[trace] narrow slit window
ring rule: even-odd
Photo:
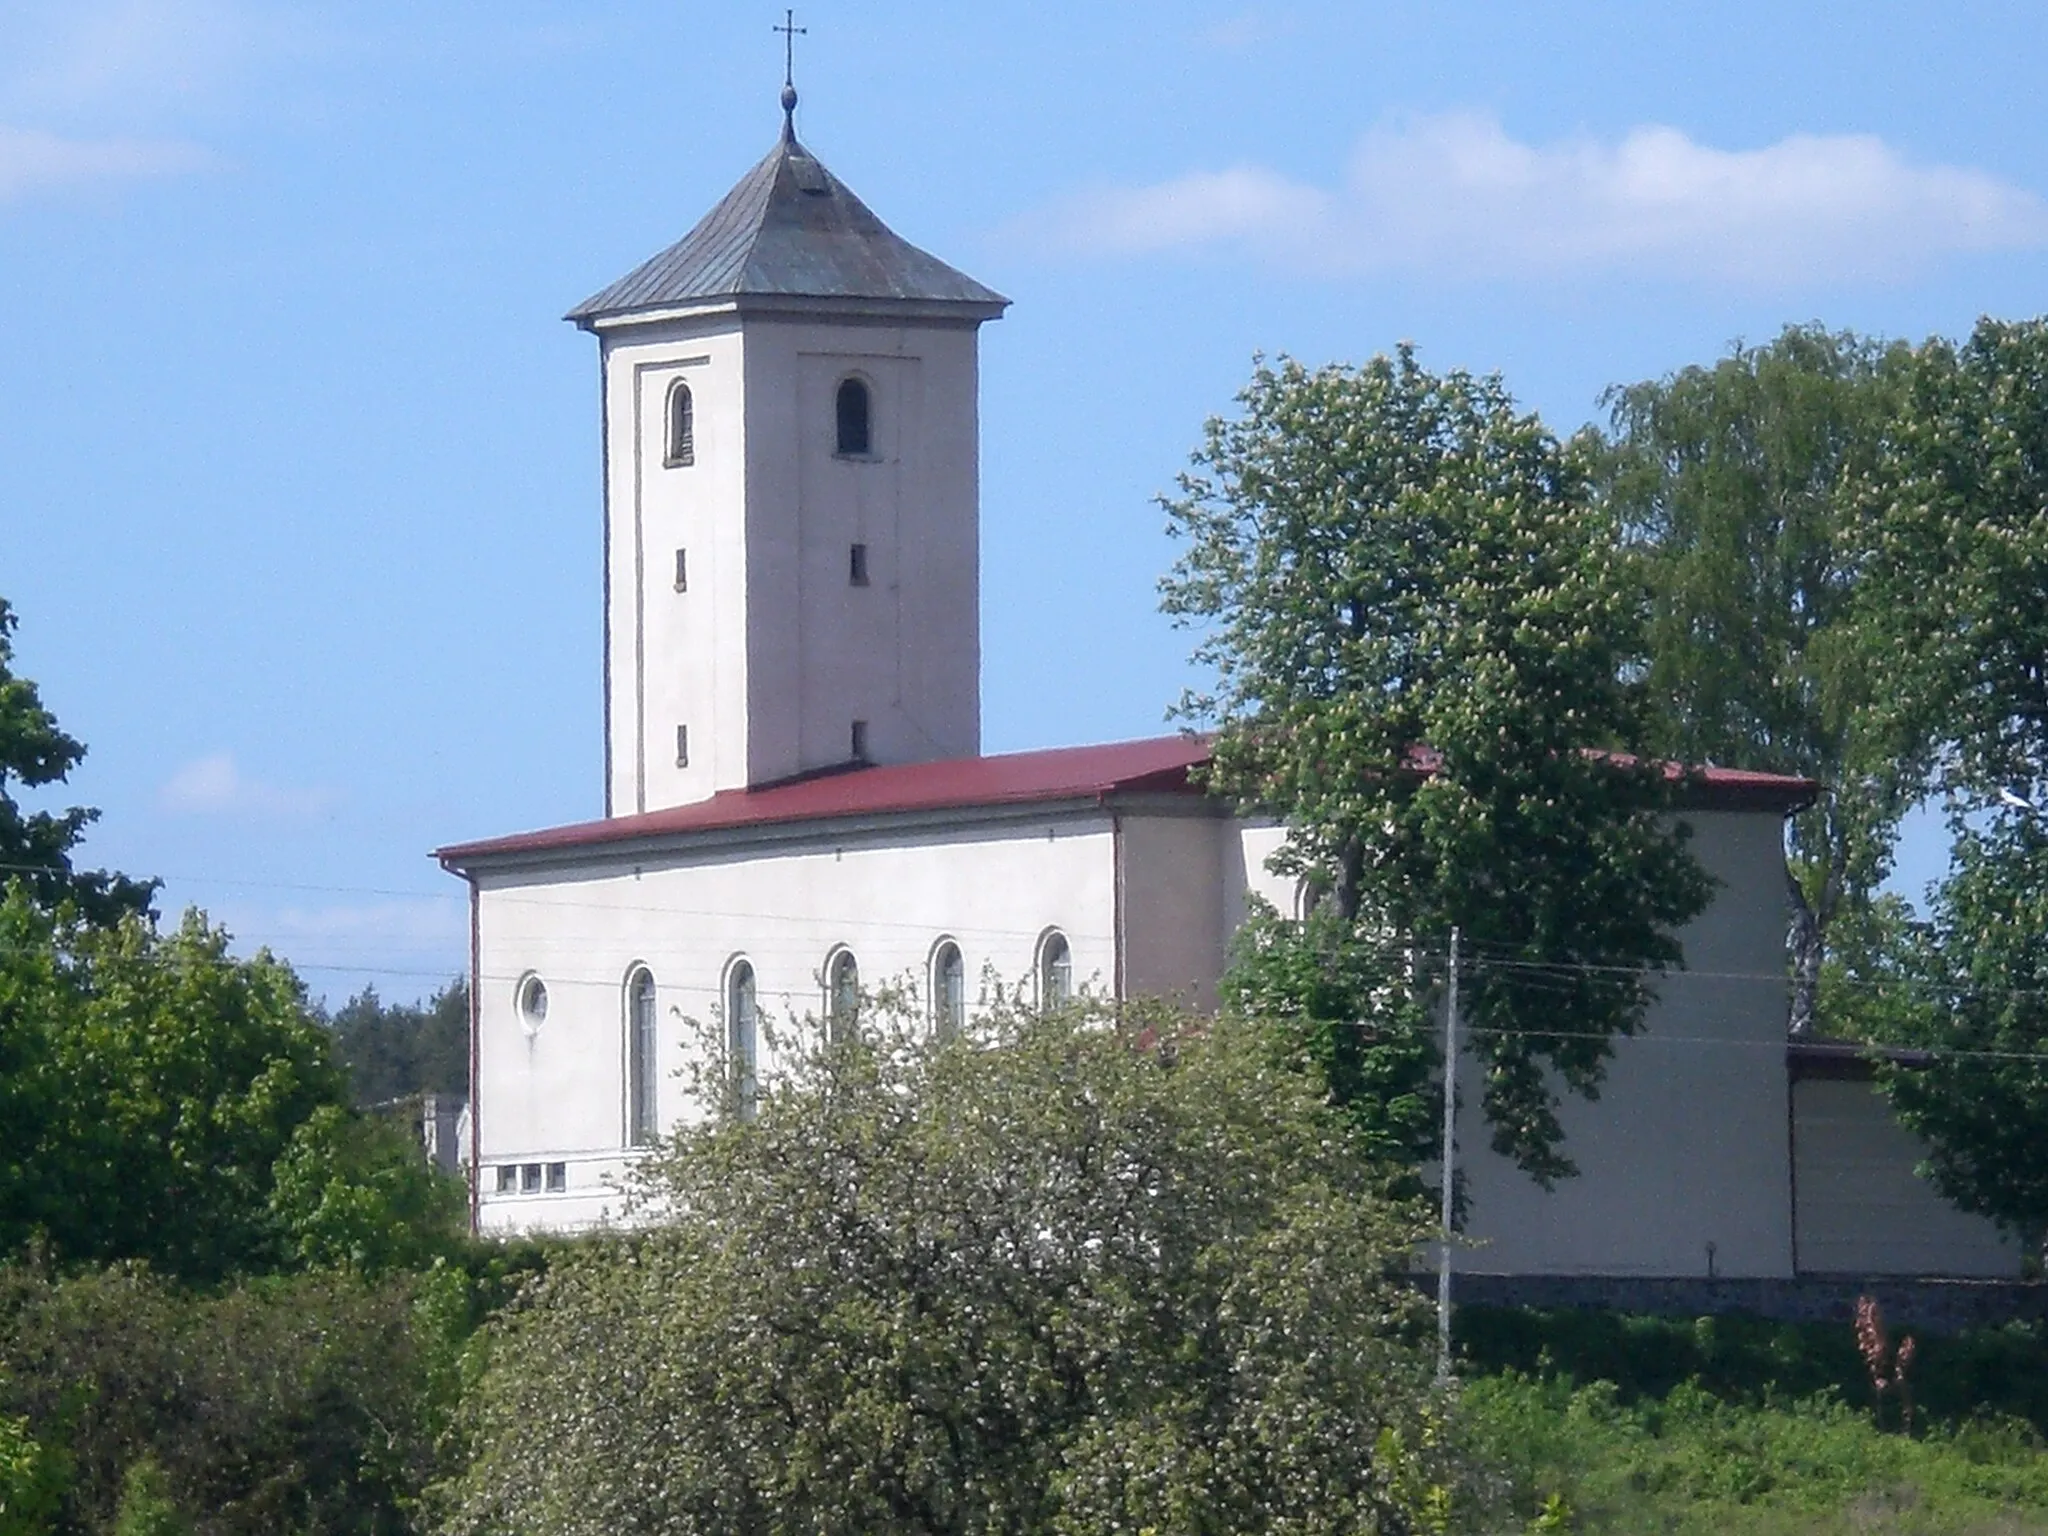
[[[676,728],[676,767],[686,769],[689,765],[689,737],[687,725],[679,724]]]
[[[679,547],[675,551],[674,572],[674,589],[678,592],[686,591],[688,584],[687,550]]]
[[[869,756],[868,733],[868,722],[864,720],[855,720],[851,722],[850,745],[850,754],[853,761],[866,762]]]
[[[871,453],[871,398],[867,385],[859,379],[849,378],[840,383],[836,397],[837,453],[842,456],[865,457]]]
[[[673,468],[694,464],[694,408],[692,392],[687,384],[678,381],[671,388],[668,398],[667,444],[666,463]]]
[[[857,542],[850,545],[849,572],[850,585],[860,587],[869,586],[868,547],[864,542]]]

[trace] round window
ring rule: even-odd
[[[522,1024],[529,1034],[536,1032],[546,1020],[548,1009],[548,993],[544,982],[536,975],[529,975],[521,982],[517,996],[518,1008]]]

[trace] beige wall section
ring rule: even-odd
[[[747,329],[749,614],[745,637],[747,665],[748,782],[764,782],[848,760],[852,720],[866,720],[868,757],[879,764],[974,756],[979,752],[978,496],[977,342],[972,326],[835,325],[755,317]],[[859,460],[836,455],[836,392],[845,378],[859,377],[871,388],[873,453]],[[849,584],[850,547],[866,544],[870,579],[864,588]]]
[[[1236,928],[1237,914],[1227,913],[1216,895],[1231,883],[1224,863],[1241,857],[1237,823],[1205,809],[1190,815],[1184,805],[1179,813],[1128,811],[1119,814],[1119,877],[1123,918],[1121,977],[1125,997],[1165,997],[1200,1010],[1215,1007],[1216,982],[1224,967],[1229,934]]]
[[[1598,1101],[1565,1095],[1561,1112],[1567,1152],[1581,1171],[1547,1194],[1492,1148],[1480,1111],[1482,1083],[1469,1055],[1460,1069],[1459,1157],[1469,1183],[1473,1248],[1458,1256],[1459,1267],[1484,1272],[1684,1275],[1783,1276],[1791,1274],[1787,1076],[1785,1066],[1784,899],[1781,819],[1774,813],[1693,813],[1694,852],[1720,884],[1709,908],[1682,932],[1687,971],[1666,978],[1640,1035],[1617,1042]]]
[[[655,976],[660,1024],[660,1116],[671,1124],[690,1108],[674,1075],[695,1035],[686,1020],[712,1020],[728,965],[742,955],[754,965],[762,1011],[786,1020],[817,1016],[823,1003],[822,968],[836,945],[854,949],[864,985],[905,980],[928,1001],[928,964],[938,940],[949,936],[963,949],[970,1007],[1028,983],[1044,930],[1057,927],[1070,941],[1076,986],[1104,994],[1114,985],[1114,837],[1106,814],[1045,809],[1030,820],[954,818],[950,824],[884,831],[817,831],[802,839],[755,840],[625,864],[594,857],[574,867],[480,877],[479,1084],[482,1225],[488,1230],[567,1229],[618,1216],[614,1184],[630,1164],[626,1141],[626,978],[638,963]],[[495,1174],[502,1163],[567,1162],[569,1189],[562,1194],[498,1195]],[[519,1019],[514,996],[521,977],[538,974],[550,989],[547,1022],[529,1034]]]
[[[1895,1120],[1881,1092],[1867,1081],[1806,1079],[1793,1083],[1795,1184],[1798,1265],[1803,1274],[1906,1274],[2014,1278],[2020,1273],[2020,1249],[1989,1221],[1957,1210],[1913,1171],[1925,1147]]]

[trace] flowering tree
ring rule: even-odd
[[[1446,1498],[1430,1359],[1412,1337],[1418,1298],[1400,1277],[1421,1231],[1416,1213],[1376,1194],[1383,1177],[1299,1075],[1273,1065],[1263,1043],[1228,1023],[1199,1031],[1172,1015],[1006,1017],[952,1041],[926,1044],[869,1008],[859,1041],[796,1043],[790,1071],[765,1085],[752,1121],[720,1113],[666,1143],[641,1188],[647,1227],[567,1254],[496,1332],[467,1424],[477,1454],[449,1495],[448,1533],[1098,1531],[1153,1528],[1191,1533],[1403,1531]]]

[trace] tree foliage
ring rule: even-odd
[[[1658,970],[1683,960],[1674,930],[1706,905],[1709,883],[1665,813],[1674,802],[1663,770],[1638,756],[1650,736],[1641,694],[1623,680],[1635,647],[1639,604],[1610,519],[1591,495],[1585,454],[1518,410],[1497,379],[1427,373],[1406,348],[1358,369],[1258,365],[1235,418],[1214,420],[1166,515],[1184,550],[1162,585],[1165,610],[1199,632],[1195,655],[1215,685],[1183,701],[1185,718],[1219,727],[1211,784],[1289,827],[1283,865],[1325,888],[1347,928],[1340,942],[1379,960],[1337,970],[1370,982],[1337,1008],[1406,1054],[1386,1074],[1411,1093],[1420,1058],[1397,1038],[1415,1019],[1414,989],[1435,986],[1453,927],[1481,960],[1464,992],[1494,1145],[1544,1182],[1569,1174],[1551,1083],[1595,1095],[1614,1036],[1639,1028]],[[1311,942],[1282,926],[1272,943]]]
[[[76,870],[72,855],[98,811],[80,806],[56,811],[25,809],[17,793],[61,784],[84,757],[85,746],[62,730],[32,681],[17,676],[11,668],[17,617],[5,599],[0,597],[0,882],[16,876],[46,907],[69,901],[87,920],[106,924],[148,910],[157,882],[139,882],[120,875]]]
[[[2048,940],[2048,592],[2048,323],[1986,321],[1960,347],[1936,340],[1919,349],[1865,512],[1867,624],[1885,664],[1885,708],[1931,748],[1956,838],[1952,871],[1936,896],[1932,921],[1905,946],[1905,988],[1877,994],[1882,1008],[1865,1023],[1936,1049],[1931,1067],[1887,1074],[1887,1089],[1903,1120],[1929,1142],[1929,1173],[1950,1198],[2038,1241],[2048,1229],[2048,1190],[2039,1149],[2048,1144],[2048,1009],[2043,1008],[2043,950]]]
[[[1719,362],[1609,391],[1614,436],[1602,479],[1626,538],[1640,553],[1649,598],[1647,691],[1657,707],[1657,745],[1675,759],[1811,777],[1822,785],[1817,800],[1788,823],[1789,945],[1795,977],[1789,1026],[1795,1035],[1812,1029],[1829,932],[1838,915],[1863,905],[1887,874],[1900,816],[1924,792],[1925,754],[1882,701],[1892,672],[1874,656],[1861,587],[1864,567],[1858,512],[1893,427],[1910,360],[1905,348],[1798,325],[1763,347],[1737,347]]]
[[[1202,1033],[1168,1015],[1001,1020],[960,1041],[922,1043],[868,1013],[869,1039],[807,1049],[764,1092],[757,1119],[710,1118],[666,1144],[643,1190],[652,1227],[569,1254],[495,1331],[488,1371],[465,1408],[475,1459],[449,1491],[448,1532],[1072,1532],[1154,1529],[1193,1533],[1403,1531],[1441,1493],[1429,1357],[1410,1340],[1419,1300],[1400,1278],[1421,1230],[1414,1213],[1375,1194],[1382,1177],[1301,1077],[1274,1064],[1264,1044],[1228,1022]]]
[[[0,1253],[20,1251],[35,1240],[62,1262],[142,1259],[164,1273],[200,1281],[306,1263],[336,1263],[356,1254],[372,1267],[427,1250],[448,1230],[452,1209],[413,1149],[349,1119],[345,1082],[293,972],[265,952],[245,961],[229,954],[227,934],[192,912],[171,932],[134,915],[106,928],[47,912],[16,884],[0,902],[0,1105],[9,1133],[0,1140]]]
[[[204,1536],[270,1536],[281,1531],[389,1536],[414,1529],[411,1507],[438,1468],[467,1325],[463,1277],[447,1269],[370,1284],[334,1273],[270,1279],[197,1294],[130,1265],[60,1276],[37,1264],[0,1265],[0,1478],[5,1478],[9,1423],[27,1426],[40,1459],[31,1469],[44,1523],[23,1531],[75,1534],[123,1529],[191,1531]]]
[[[418,1094],[466,1094],[468,1090],[469,992],[466,978],[455,978],[422,1004],[386,1003],[371,986],[350,999],[326,1020],[334,1035],[339,1056],[349,1073],[355,1102],[362,1107],[389,1103]]]
[[[2040,1252],[2048,1232],[2048,1025],[2048,829],[2033,817],[2007,816],[1991,829],[1967,829],[1955,844],[1953,869],[1936,894],[1931,922],[1905,931],[1885,969],[1857,978],[1872,995],[1863,1001],[1888,1043],[1930,1048],[1926,1059],[1887,1066],[1881,1079],[1900,1120],[1929,1145],[1925,1171],[1944,1195],[1963,1209],[1990,1217]]]

